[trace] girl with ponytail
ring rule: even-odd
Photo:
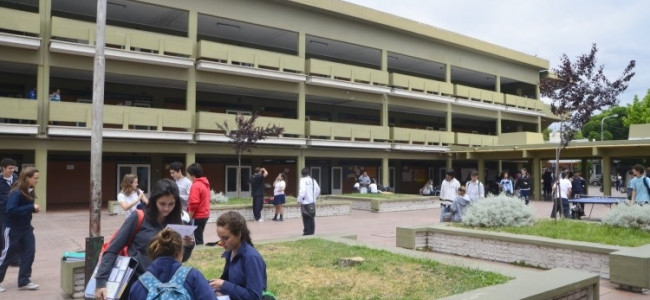
[[[228,295],[232,300],[240,299],[244,300],[251,299],[261,299],[263,293],[267,288],[267,282],[266,265],[264,260],[258,251],[254,248],[246,222],[245,218],[240,214],[234,211],[230,211],[221,215],[217,220],[217,233],[219,240],[219,245],[224,247],[225,251],[222,257],[225,258],[225,265],[223,273],[219,279],[212,279],[209,284],[219,293],[223,295]]]

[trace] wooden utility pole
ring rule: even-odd
[[[97,264],[100,250],[103,243],[103,238],[101,234],[102,181],[102,153],[103,117],[105,70],[105,56],[104,58],[106,13],[107,0],[97,0],[97,8],[94,67],[93,78],[92,119],[91,146],[90,203],[89,226],[89,236],[86,240],[85,277],[86,284],[88,282]]]

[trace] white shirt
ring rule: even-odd
[[[559,194],[561,199],[568,199],[569,197],[569,193],[572,187],[572,184],[570,180],[568,179],[560,179],[559,186]]]
[[[440,199],[443,200],[453,201],[456,198],[458,189],[460,186],[460,184],[458,180],[454,178],[450,181],[446,179],[444,179],[441,185]]]
[[[284,180],[282,180],[274,182],[274,196],[284,194],[284,191],[286,187],[286,184]]]
[[[125,203],[129,204],[134,202],[135,201],[139,201],[139,197],[137,192],[135,191],[126,196],[123,192],[118,193],[117,199],[119,203]],[[137,205],[133,205],[129,210],[125,211],[125,217],[128,217],[133,212],[137,209]]]
[[[188,201],[189,194],[192,183],[192,181],[186,177],[184,175],[181,179],[177,180],[175,180],[175,182],[179,190],[179,195],[181,199],[182,207],[183,211],[187,209]]]
[[[300,179],[299,186],[299,191],[297,201],[298,203],[305,204],[315,203],[317,198],[320,194],[320,188],[317,182],[310,177],[311,176],[307,176]]]
[[[478,180],[476,182],[470,181],[467,182],[466,187],[466,192],[468,197],[473,201],[480,199],[485,197],[484,187],[482,183]]]
[[[378,188],[376,183],[372,183],[369,185],[370,191],[370,193],[378,193]]]

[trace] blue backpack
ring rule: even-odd
[[[178,269],[169,281],[165,283],[163,283],[159,280],[151,273],[147,271],[146,273],[140,276],[138,280],[141,282],[148,291],[148,294],[146,300],[190,300],[192,299],[187,290],[185,289],[184,284],[191,267],[181,266]]]

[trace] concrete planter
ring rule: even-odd
[[[375,212],[390,212],[429,209],[436,207],[435,202],[440,197],[434,197],[414,195],[405,197],[390,199],[372,198],[368,197],[368,198],[340,195],[331,195],[327,196],[327,200],[333,200],[350,201],[352,209],[365,210]]]
[[[328,201],[318,200],[316,207],[316,217],[349,215],[352,204],[348,201],[336,201],[326,200]],[[208,223],[214,223],[221,214],[227,211],[236,211],[243,215],[249,221],[254,220],[253,214],[252,205],[212,205]],[[284,205],[283,219],[301,218],[300,206],[296,203],[288,203]],[[261,214],[263,219],[269,220],[273,218],[274,214],[274,206],[269,204],[264,204]]]

